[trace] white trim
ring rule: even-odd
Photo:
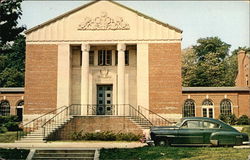
[[[28,40],[27,39],[26,44],[75,44],[88,43],[92,45],[95,44],[111,44],[124,43],[129,44],[146,43],[181,43],[182,40],[180,39],[150,39],[136,40],[130,39],[132,40]]]

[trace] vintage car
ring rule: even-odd
[[[210,118],[198,117],[192,117],[188,118],[184,118],[178,123],[174,126],[151,127],[150,131],[150,135],[151,139],[146,142],[150,145],[158,145],[162,146],[175,145],[212,145],[216,146],[223,145],[229,146],[240,145],[249,143],[249,138],[247,134],[239,132],[239,131],[227,124],[219,120],[214,119]]]

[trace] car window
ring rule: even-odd
[[[182,126],[181,128],[201,128],[202,127],[201,123],[203,122],[199,121],[186,121]]]
[[[206,120],[203,124],[204,128],[219,128],[220,126],[221,125],[214,123],[210,122],[206,122]]]

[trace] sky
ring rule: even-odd
[[[200,38],[215,36],[217,36],[223,41],[231,45],[231,51],[239,47],[239,46],[244,47],[245,46],[250,47],[250,5],[249,1],[127,1],[118,1],[117,2],[136,10],[156,19],[169,24],[183,30],[182,48],[186,48],[196,44],[196,41]],[[22,6],[23,14],[19,22],[20,25],[25,25],[28,29],[47,21],[48,20],[89,2],[90,1],[64,1],[53,0],[47,1],[32,0],[22,1]]]

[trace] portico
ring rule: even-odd
[[[62,15],[56,18],[30,29],[26,32],[27,36],[26,42],[27,44],[26,66],[33,69],[27,69],[26,73],[25,100],[26,106],[25,115],[27,119],[30,115],[46,113],[47,110],[52,110],[63,106],[78,105],[77,111],[79,115],[86,115],[90,113],[96,115],[125,115],[127,111],[124,104],[130,105],[136,108],[142,106],[155,112],[165,117],[176,118],[180,118],[182,114],[181,103],[182,90],[181,89],[181,63],[180,59],[181,33],[182,31],[168,24],[159,21],[112,1],[94,1]],[[41,75],[41,67],[43,70],[43,75]],[[41,60],[46,56],[46,61]],[[39,65],[38,69],[33,66]],[[36,78],[32,77],[37,73]],[[149,115],[146,111],[145,116]]]

